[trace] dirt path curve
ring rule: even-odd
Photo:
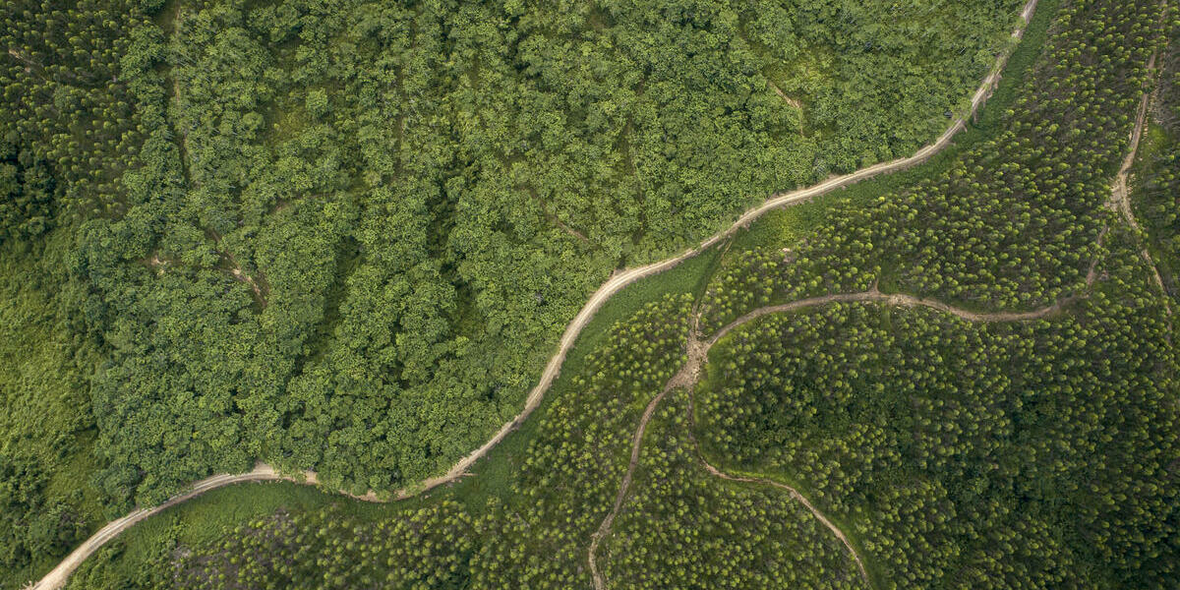
[[[1091,263],[1086,280],[1086,293],[1067,296],[1047,306],[1026,312],[977,312],[953,306],[937,300],[921,298],[905,294],[888,294],[880,292],[875,284],[869,291],[812,297],[783,304],[758,308],[729,323],[707,340],[702,340],[695,324],[687,343],[687,359],[683,368],[672,377],[661,391],[647,406],[633,435],[630,462],[622,480],[612,508],[592,536],[587,558],[596,590],[606,590],[606,583],[597,567],[597,548],[608,534],[626,498],[639,460],[643,437],[647,426],[657,407],[670,391],[679,388],[692,389],[698,380],[701,368],[706,361],[709,350],[719,341],[735,329],[763,316],[838,303],[865,302],[904,307],[925,307],[972,322],[1000,323],[1038,320],[1057,313],[1072,302],[1084,298],[1099,276],[1096,270],[1097,259]],[[847,539],[846,535],[804,497],[791,487],[774,481],[732,476],[720,472],[705,461],[702,454],[702,462],[711,473],[725,479],[770,485],[787,490],[810,511],[845,544],[858,566],[867,586],[872,587],[861,557]]]
[[[810,501],[793,487],[773,480],[731,475],[719,470],[709,463],[698,450],[698,458],[706,470],[713,476],[730,481],[771,486],[786,491],[792,499],[796,500],[806,508],[842,542],[856,564],[862,578],[869,588],[873,587],[864,564],[860,556],[843,532],[812,505]]]
[[[1145,91],[1140,103],[1131,135],[1129,150],[1118,172],[1113,190],[1111,207],[1121,213],[1127,222],[1137,233],[1141,233],[1140,227],[1134,214],[1130,199],[1128,184],[1130,171],[1134,164],[1148,116],[1153,94]],[[1165,296],[1165,307],[1168,314],[1172,314],[1169,293],[1146,245],[1139,253],[1151,270],[1154,281]],[[1157,50],[1150,58],[1147,68],[1149,73],[1156,71],[1156,63],[1159,52]],[[1167,6],[1165,2],[1163,13],[1167,15]],[[1149,76],[1149,80],[1154,76]]]
[[[1137,150],[1143,134],[1151,100],[1151,93],[1145,92],[1139,104],[1134,125],[1131,132],[1129,149],[1117,174],[1112,196],[1113,204],[1131,226],[1137,230],[1140,228],[1134,215],[1130,202],[1128,184],[1128,178],[1137,156]],[[1157,54],[1152,54],[1148,66],[1149,71],[1154,70]]]
[[[804,496],[793,487],[773,480],[743,476],[737,476],[721,471],[707,461],[694,434],[695,428],[695,401],[694,396],[690,396],[689,413],[689,437],[693,443],[699,460],[704,468],[713,476],[733,482],[771,486],[786,491],[790,497],[801,504],[806,508],[842,542],[856,564],[862,578],[869,588],[873,587],[865,565],[859,554],[843,531],[828,519]]]
[[[977,312],[957,307],[932,299],[921,298],[906,294],[884,294],[874,288],[868,291],[844,294],[835,294],[803,299],[784,304],[759,308],[740,317],[722,328],[708,341],[707,349],[734,329],[762,316],[841,302],[881,302],[892,306],[907,307],[926,307],[955,316],[970,322],[1004,322],[1027,321],[1044,318],[1058,312],[1067,305],[1081,297],[1077,295],[1071,295],[1058,300],[1052,304],[1038,309],[1022,312]],[[1087,278],[1087,287],[1091,286],[1096,279],[1096,273],[1091,273]]]
[[[596,590],[606,590],[605,581],[597,568],[596,553],[601,540],[608,535],[628,493],[639,458],[643,434],[658,405],[672,389],[683,387],[692,390],[711,347],[735,329],[762,316],[841,302],[873,302],[902,307],[926,307],[971,322],[1012,322],[1037,320],[1056,314],[1069,304],[1086,297],[1098,278],[1096,257],[1089,265],[1083,293],[1066,296],[1045,307],[1023,312],[977,312],[953,306],[937,300],[921,298],[906,294],[883,294],[875,284],[869,291],[821,296],[755,309],[724,326],[703,343],[695,325],[688,339],[688,359],[683,369],[675,375],[648,405],[632,438],[631,458],[611,511],[593,534],[588,553],[588,561]],[[1122,213],[1129,225],[1138,231],[1139,227],[1131,209],[1127,185],[1127,179],[1141,140],[1152,94],[1144,92],[1131,135],[1130,148],[1118,173],[1108,206]],[[792,487],[769,479],[730,475],[717,469],[707,461],[698,446],[698,454],[705,469],[714,476],[731,481],[767,485],[784,490],[803,505],[843,543],[856,563],[867,586],[873,588],[862,559],[842,530],[837,527],[805,497]],[[1156,282],[1165,295],[1165,304],[1168,314],[1172,313],[1167,291],[1148,251],[1144,248],[1141,254],[1153,272]],[[1154,70],[1158,52],[1150,58],[1147,68],[1149,72]],[[1097,238],[1098,245],[1103,242],[1108,230],[1104,229]]]
[[[50,572],[34,585],[27,586],[28,590],[51,590],[63,587],[69,575],[85,560],[105,544],[130,527],[173,506],[183,503],[214,489],[241,483],[273,481],[285,481],[316,486],[319,482],[315,472],[307,471],[300,476],[284,475],[268,464],[258,463],[252,471],[239,474],[217,474],[201,480],[193,485],[187,492],[171,498],[162,504],[151,508],[139,508],[124,516],[109,523],[80,545]],[[338,493],[360,501],[377,501],[377,498],[369,494],[360,496],[337,491]]]
[[[923,162],[949,146],[954,136],[966,126],[965,118],[960,118],[932,144],[923,148],[910,157],[872,166],[850,174],[833,178],[811,187],[773,195],[763,204],[744,213],[727,229],[705,240],[698,246],[679,255],[662,261],[615,273],[591,297],[567,327],[559,343],[558,349],[544,370],[538,383],[530,393],[521,412],[511,421],[503,425],[491,439],[458,462],[444,475],[426,480],[413,487],[397,491],[398,497],[405,497],[455,480],[464,475],[469,467],[481,458],[510,432],[517,427],[539,406],[544,394],[558,375],[566,355],[585,326],[605,302],[616,293],[635,281],[666,271],[731,236],[768,211],[799,203],[875,176],[908,168]],[[996,63],[973,96],[968,117],[975,115],[998,84],[1002,70],[1010,54],[1007,50],[998,57]],[[1039,0],[1029,0],[1021,13],[1021,23],[1012,35],[1012,39],[1021,39]]]
[[[954,136],[965,128],[967,118],[975,116],[997,86],[1011,52],[1005,51],[998,56],[994,65],[973,95],[969,112],[959,118],[935,141],[909,157],[874,165],[846,175],[834,177],[811,187],[775,194],[761,205],[745,212],[728,228],[704,240],[700,245],[672,258],[623,271],[616,271],[590,298],[564,331],[557,350],[541,374],[539,382],[530,392],[520,413],[500,428],[489,440],[453,465],[445,474],[430,478],[394,492],[393,499],[404,499],[469,475],[467,470],[521,424],[539,406],[544,395],[558,375],[566,355],[587,323],[609,298],[633,282],[668,270],[733,235],[759,217],[772,210],[796,204],[876,176],[909,168],[924,162],[950,145]],[[214,488],[241,482],[286,479],[267,465],[261,465],[253,471],[236,475],[215,475],[196,483],[190,491],[152,509],[141,509],[109,524],[81,545],[32,588],[39,590],[53,590],[61,587],[70,573],[83,561],[105,543],[144,518]],[[1039,0],[1028,0],[1021,13],[1020,22],[1011,36],[1013,40],[1021,40]],[[359,499],[378,501],[378,496],[371,492]]]
[[[236,475],[215,475],[200,481],[184,494],[172,498],[163,504],[152,508],[140,508],[106,525],[79,546],[48,574],[30,588],[34,590],[48,590],[62,587],[71,573],[87,558],[107,542],[135,524],[166,509],[196,497],[207,491],[232,484],[254,481],[284,479],[268,466],[260,465],[250,472]]]

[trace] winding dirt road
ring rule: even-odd
[[[859,554],[842,530],[828,519],[804,496],[791,486],[773,480],[743,476],[737,476],[721,471],[707,461],[695,437],[695,401],[690,395],[689,416],[689,436],[695,447],[698,458],[703,467],[713,476],[726,480],[735,482],[769,486],[786,491],[790,497],[804,506],[826,527],[838,538],[845,547],[856,564],[862,578],[869,588],[874,588],[865,566]]]
[[[1130,140],[1130,148],[1117,174],[1112,194],[1112,208],[1120,212],[1128,223],[1137,233],[1141,233],[1140,227],[1134,214],[1129,195],[1128,180],[1137,155],[1137,151],[1144,131],[1153,94],[1145,92],[1140,102]],[[1169,292],[1148,249],[1145,245],[1140,254],[1151,270],[1154,281],[1165,296],[1164,302],[1167,313],[1172,314]],[[1147,68],[1149,72],[1156,72],[1156,63],[1159,51],[1155,51],[1150,59]],[[1163,14],[1167,14],[1165,2]],[[1149,75],[1149,80],[1155,77]]]
[[[699,331],[694,327],[686,345],[688,353],[685,365],[667,383],[661,391],[647,406],[633,435],[630,462],[622,480],[612,508],[592,536],[587,559],[596,590],[606,590],[606,583],[598,569],[596,554],[601,541],[607,536],[627,496],[640,455],[643,438],[647,425],[661,402],[672,389],[683,388],[691,391],[698,379],[702,367],[712,346],[738,327],[764,316],[839,303],[878,303],[891,306],[910,307],[925,307],[972,322],[986,322],[990,323],[1032,321],[1056,314],[1069,304],[1086,296],[1098,277],[1095,260],[1091,265],[1086,280],[1087,293],[1065,297],[1050,305],[1026,312],[977,312],[950,305],[940,301],[903,294],[888,294],[880,292],[875,285],[868,291],[843,294],[834,294],[803,299],[784,304],[759,308],[744,315],[722,328],[708,340],[701,340]],[[867,585],[873,587],[861,557],[842,531],[837,527],[804,496],[790,486],[770,480],[733,476],[721,472],[707,462],[702,455],[701,460],[707,470],[712,474],[734,481],[765,484],[786,490],[839,538],[849,551]]]
[[[905,169],[922,163],[949,146],[954,136],[966,127],[966,119],[960,117],[933,143],[909,157],[875,165],[844,176],[839,176],[810,187],[773,195],[763,204],[744,213],[728,228],[703,241],[700,245],[672,258],[616,273],[595,292],[567,327],[559,343],[558,349],[545,368],[538,383],[531,391],[521,412],[511,421],[503,425],[491,439],[457,463],[444,475],[426,480],[413,487],[397,491],[397,497],[406,497],[455,480],[464,475],[469,467],[481,458],[510,432],[521,424],[539,405],[545,393],[559,374],[566,355],[587,323],[610,297],[635,281],[666,271],[733,235],[769,211],[802,202],[876,176]],[[995,65],[973,95],[970,111],[966,116],[974,116],[995,89],[1010,53],[1005,51],[998,57]],[[1011,36],[1016,40],[1021,39],[1039,0],[1029,0],[1021,14],[1021,23]]]
[[[762,204],[745,212],[731,226],[701,242],[698,246],[669,259],[615,273],[594,293],[564,331],[557,350],[546,366],[537,385],[531,390],[520,413],[504,425],[484,444],[460,460],[445,473],[394,492],[393,499],[404,499],[458,479],[467,474],[467,470],[522,423],[539,406],[544,395],[558,375],[567,354],[588,322],[610,297],[635,281],[666,271],[733,235],[759,217],[772,210],[800,203],[876,176],[909,168],[926,161],[949,146],[954,136],[966,128],[967,119],[976,115],[998,84],[1011,51],[1004,51],[998,56],[994,65],[973,95],[969,110],[932,143],[908,157],[874,165],[846,175],[834,177],[811,187],[774,194]],[[31,588],[38,590],[50,590],[61,588],[70,574],[87,558],[107,542],[143,519],[218,487],[246,482],[291,479],[278,473],[269,465],[261,464],[251,472],[233,475],[215,475],[195,483],[190,491],[175,497],[155,508],[141,509],[108,524],[81,545]],[[1036,8],[1038,0],[1028,0],[1021,13],[1020,23],[1010,37],[1014,40],[1021,40]],[[377,501],[383,499],[371,492],[358,499]],[[315,474],[308,472],[309,481]]]
[[[254,481],[285,479],[268,466],[259,465],[252,471],[244,474],[230,475],[214,475],[195,484],[190,491],[170,499],[161,505],[151,508],[140,508],[106,525],[75,549],[56,567],[31,588],[36,589],[55,589],[64,586],[67,578],[81,563],[106,543],[133,525],[168,508],[192,499],[210,490],[232,484]]]
[[[658,406],[670,391],[677,388],[685,388],[691,392],[699,376],[701,367],[713,345],[737,328],[763,316],[837,303],[875,303],[904,307],[926,307],[971,322],[986,322],[990,323],[1031,321],[1055,315],[1070,304],[1087,297],[1098,279],[1097,257],[1089,265],[1083,293],[1066,296],[1045,307],[1023,312],[977,312],[950,305],[940,301],[896,293],[890,294],[881,293],[876,285],[864,292],[824,295],[756,309],[727,324],[706,341],[700,341],[698,316],[687,342],[688,355],[685,365],[647,406],[633,435],[631,457],[612,508],[592,536],[587,558],[596,590],[606,590],[606,583],[597,567],[596,557],[598,546],[608,534],[627,496],[639,459],[642,441],[647,425]],[[795,488],[771,479],[732,475],[722,471],[709,463],[698,445],[697,453],[704,468],[712,475],[730,481],[771,486],[788,492],[790,496],[804,506],[845,545],[869,588],[874,587],[861,557],[844,532],[832,522]],[[1131,136],[1130,147],[1119,172],[1107,206],[1113,210],[1122,212],[1126,222],[1135,230],[1139,228],[1131,209],[1127,186],[1127,178],[1134,161],[1143,132],[1151,96],[1146,92],[1140,104]],[[1167,297],[1168,293],[1148,252],[1145,248],[1142,253],[1165,297],[1164,303],[1168,313],[1172,313]],[[1154,70],[1156,58],[1154,54],[1148,64],[1148,71]],[[1096,241],[1101,245],[1109,228],[1105,228]],[[696,422],[690,422],[690,437],[696,442],[692,432]]]

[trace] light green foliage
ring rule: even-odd
[[[0,528],[0,585],[10,585],[31,576],[29,566],[40,567],[61,557],[103,520],[88,486],[93,421],[85,391],[85,378],[95,363],[92,349],[73,337],[70,318],[57,310],[68,305],[70,294],[61,292],[59,260],[53,258],[42,239],[23,244],[11,242],[0,244],[0,408]]]

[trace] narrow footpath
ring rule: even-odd
[[[1031,321],[1057,314],[1070,304],[1087,296],[1098,277],[1095,259],[1091,264],[1086,280],[1085,293],[1065,297],[1050,305],[1026,312],[976,312],[931,299],[920,298],[905,294],[888,294],[880,292],[875,284],[869,291],[819,296],[756,309],[729,323],[708,339],[703,339],[698,328],[700,316],[694,317],[694,326],[686,343],[687,359],[683,367],[667,383],[661,391],[647,406],[633,435],[630,460],[611,509],[591,538],[587,559],[596,590],[606,590],[607,584],[597,566],[597,550],[603,539],[608,536],[630,490],[635,470],[638,466],[644,433],[656,409],[669,392],[675,389],[685,389],[692,393],[710,349],[718,342],[734,330],[763,316],[794,311],[837,303],[872,303],[903,307],[926,307],[971,322],[987,322],[991,323]],[[873,587],[862,558],[853,546],[844,532],[835,525],[804,496],[794,488],[772,480],[729,475],[709,464],[701,454],[702,465],[713,475],[729,480],[767,485],[786,490],[803,505],[845,545],[869,588]]]
[[[1025,312],[977,312],[961,308],[939,301],[900,293],[882,294],[875,283],[869,291],[819,296],[756,309],[727,324],[704,342],[698,328],[700,316],[694,317],[694,326],[686,343],[687,359],[684,366],[648,405],[632,437],[631,458],[611,510],[591,537],[587,560],[596,590],[607,590],[607,584],[597,566],[597,550],[603,539],[607,536],[627,497],[639,459],[643,436],[648,423],[661,402],[672,389],[683,388],[688,390],[692,399],[693,390],[709,351],[716,343],[737,328],[766,315],[788,312],[835,303],[874,303],[902,307],[926,307],[967,321],[992,323],[1032,321],[1055,315],[1071,304],[1088,297],[1099,277],[1097,256],[1090,264],[1083,292],[1065,297],[1045,307]],[[730,481],[770,486],[783,490],[807,509],[844,544],[867,586],[874,588],[862,558],[845,533],[793,487],[770,479],[733,475],[720,470],[708,462],[698,445],[697,452],[703,467],[712,475]],[[1126,222],[1135,230],[1139,228],[1131,209],[1127,187],[1127,176],[1134,162],[1143,131],[1152,94],[1145,92],[1140,104],[1131,136],[1130,147],[1119,172],[1107,206],[1113,210],[1122,212]],[[1148,252],[1144,247],[1142,255],[1164,294],[1167,313],[1172,314],[1167,291]],[[1152,55],[1148,65],[1148,71],[1155,71],[1156,56]],[[1096,241],[1101,245],[1109,231],[1105,228]],[[695,440],[692,430],[696,424],[690,420],[690,436]]]
[[[1125,220],[1138,234],[1143,235],[1134,213],[1130,198],[1128,183],[1129,176],[1136,159],[1139,145],[1141,141],[1150,109],[1153,93],[1145,92],[1140,102],[1130,140],[1130,147],[1118,172],[1112,192],[1111,208],[1121,213]],[[1164,302],[1168,315],[1172,314],[1170,294],[1146,245],[1139,253],[1152,272],[1153,280],[1165,296]],[[1149,81],[1158,81],[1158,70],[1156,63],[1159,54],[1157,50],[1150,58],[1147,68],[1149,73]],[[1167,15],[1166,4],[1164,14]]]

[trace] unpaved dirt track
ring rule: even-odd
[[[667,383],[658,395],[648,404],[632,437],[632,446],[629,465],[622,481],[611,510],[593,534],[588,552],[588,563],[596,589],[603,590],[605,586],[603,579],[597,568],[596,556],[598,547],[603,538],[609,533],[615,518],[621,509],[638,463],[643,439],[647,424],[653,416],[657,407],[668,393],[677,388],[691,388],[697,380],[700,369],[706,359],[709,346],[696,338],[697,328],[695,324],[688,337],[687,350],[688,355],[685,364]]]
[[[123,517],[109,523],[71,552],[59,565],[32,587],[35,590],[48,590],[62,587],[71,573],[87,558],[107,542],[129,527],[172,506],[182,503],[213,489],[236,483],[281,479],[283,478],[266,466],[259,466],[249,473],[233,475],[215,475],[200,481],[187,493],[174,497],[163,504],[149,509],[138,509]]]
[[[811,512],[825,526],[838,538],[848,551],[857,566],[862,578],[869,588],[873,587],[863,562],[860,556],[843,532],[810,503],[808,499],[792,487],[773,480],[731,475],[719,470],[709,463],[698,450],[698,458],[705,469],[713,476],[730,481],[766,485],[786,491],[792,499],[796,500]]]
[[[639,458],[646,427],[657,407],[671,390],[682,387],[692,392],[711,347],[735,329],[763,316],[838,303],[879,303],[891,306],[910,307],[925,307],[969,321],[993,323],[1031,321],[1044,318],[1057,313],[1067,305],[1088,295],[1071,295],[1045,307],[1025,312],[977,312],[953,306],[937,300],[920,298],[904,294],[882,294],[875,285],[872,289],[862,292],[819,296],[756,309],[740,317],[722,328],[708,340],[702,341],[694,328],[687,342],[688,355],[684,366],[648,405],[632,437],[631,457],[612,508],[592,536],[587,559],[596,590],[606,590],[606,583],[597,567],[597,549],[602,540],[607,536],[627,496]],[[775,481],[731,476],[719,471],[705,461],[702,454],[702,461],[709,472],[729,480],[765,484],[787,490],[810,511],[843,542],[856,562],[867,585],[872,586],[861,558],[842,531],[829,520],[795,489]],[[1087,292],[1097,280],[1096,259],[1092,263],[1086,279]]]
[[[588,553],[588,562],[596,590],[606,590],[606,584],[597,568],[596,551],[602,539],[607,535],[625,500],[639,459],[643,434],[658,405],[672,389],[683,387],[691,392],[710,348],[735,329],[763,316],[838,303],[870,302],[903,307],[924,307],[955,316],[966,321],[991,323],[1029,321],[1045,318],[1056,314],[1069,304],[1085,298],[1098,279],[1097,256],[1090,264],[1085,280],[1085,292],[1064,297],[1045,307],[1023,312],[981,312],[964,309],[935,300],[904,294],[886,294],[879,291],[877,285],[864,292],[824,295],[756,309],[747,313],[718,330],[711,338],[702,342],[695,328],[688,341],[688,359],[683,369],[677,373],[648,405],[633,436],[631,459],[612,508],[592,537]],[[767,485],[784,490],[803,505],[843,543],[850,553],[867,585],[873,588],[862,559],[845,534],[823,514],[805,497],[792,487],[773,480],[731,475],[721,471],[709,463],[698,446],[698,454],[705,469],[714,476],[731,481]],[[1145,94],[1139,108],[1128,153],[1119,172],[1108,206],[1122,213],[1132,228],[1139,229],[1130,207],[1126,181],[1142,135],[1151,95]],[[1164,294],[1168,294],[1148,253],[1145,248],[1143,254]],[[1097,242],[1101,246],[1109,228],[1100,233]],[[1147,66],[1154,69],[1155,55]],[[1166,308],[1171,315],[1171,307],[1165,298]]]
[[[799,203],[878,175],[908,168],[923,162],[949,146],[953,137],[967,125],[961,117],[932,144],[921,149],[911,157],[875,165],[850,174],[833,178],[814,186],[785,193],[777,193],[760,206],[746,212],[727,229],[705,240],[697,247],[669,259],[616,273],[594,293],[579,313],[567,327],[559,343],[558,349],[544,370],[538,383],[530,393],[522,410],[513,420],[503,425],[490,440],[457,463],[444,475],[426,480],[413,487],[397,491],[397,497],[406,497],[455,480],[521,423],[539,406],[544,394],[558,375],[567,353],[572,347],[581,331],[603,304],[612,296],[633,282],[668,270],[725,239],[730,237],[756,219],[771,210]],[[1010,52],[1004,52],[998,57],[995,65],[973,96],[969,116],[973,116],[986,101],[997,84]],[[1037,4],[1037,0],[1029,0],[1021,14],[1021,23],[1012,35],[1012,39],[1021,39]]]
[[[745,212],[728,228],[703,241],[700,245],[672,258],[613,274],[591,297],[567,327],[560,340],[557,351],[546,366],[537,385],[531,390],[520,413],[512,420],[506,423],[484,444],[460,460],[443,475],[427,479],[392,494],[395,499],[404,499],[458,479],[467,474],[468,468],[484,456],[527,418],[540,404],[544,394],[558,375],[566,355],[587,323],[609,298],[633,282],[668,270],[733,235],[759,217],[772,210],[802,202],[876,176],[909,168],[924,162],[950,145],[954,136],[966,127],[966,119],[976,115],[996,87],[1011,51],[1004,51],[998,56],[995,64],[973,95],[969,112],[963,118],[959,118],[934,142],[909,157],[875,165],[846,175],[835,177],[811,187],[773,195],[761,205]],[[243,482],[285,479],[268,466],[261,465],[253,471],[236,475],[215,475],[194,484],[192,490],[152,509],[141,509],[110,523],[81,545],[48,574],[32,587],[37,590],[50,590],[62,587],[70,573],[83,561],[108,541],[144,518],[215,488]],[[1039,1],[1028,0],[1022,11],[1020,23],[1011,36],[1015,41],[1021,39]],[[376,500],[377,496],[371,492],[359,499]]]
[[[1070,296],[1063,298],[1048,306],[1024,312],[976,312],[953,306],[936,300],[915,297],[907,294],[884,294],[874,289],[869,291],[846,294],[835,294],[799,300],[784,304],[760,308],[746,314],[719,330],[708,342],[710,347],[732,330],[759,317],[772,314],[841,302],[879,302],[894,306],[907,307],[926,307],[955,316],[970,322],[1008,322],[1036,320],[1053,314],[1080,297]],[[1087,280],[1092,283],[1096,275],[1091,275]]]
[[[690,394],[689,415],[689,437],[693,443],[699,460],[703,467],[713,476],[734,482],[766,485],[787,491],[791,498],[802,504],[806,508],[841,541],[855,562],[863,580],[869,588],[873,587],[862,558],[843,531],[822,514],[808,499],[791,486],[773,480],[743,476],[734,476],[718,469],[708,462],[695,437],[695,397]]]
[[[1145,92],[1140,103],[1130,141],[1130,147],[1117,175],[1112,194],[1112,207],[1120,212],[1131,227],[1140,233],[1140,227],[1134,214],[1129,195],[1128,179],[1136,158],[1138,149],[1146,123],[1153,94]],[[1149,267],[1155,283],[1165,296],[1164,302],[1167,313],[1172,314],[1169,292],[1148,249],[1145,245],[1140,254]],[[1156,62],[1159,52],[1157,51],[1151,57],[1147,67],[1149,72],[1156,71]],[[1166,3],[1163,14],[1167,14]]]

